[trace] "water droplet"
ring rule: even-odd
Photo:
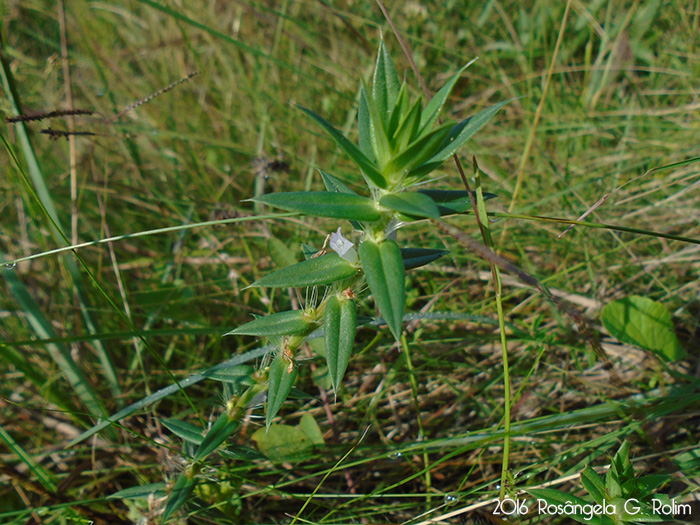
[[[496,484],[495,488],[496,490],[500,490],[501,489],[501,485],[500,484]]]
[[[455,496],[451,494],[447,494],[444,499],[444,503],[447,505],[452,504],[458,501],[458,498]]]
[[[396,460],[402,458],[402,453],[400,452],[394,452],[389,454],[389,459]]]
[[[13,263],[8,263],[3,266],[7,269],[14,269],[16,266],[16,262],[11,262]]]
[[[489,222],[494,223],[499,222],[501,219],[501,217],[489,217]]]

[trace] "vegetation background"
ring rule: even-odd
[[[209,379],[156,400],[153,393],[199,371],[256,348],[251,338],[221,338],[221,334],[294,298],[243,288],[272,268],[267,239],[280,238],[299,258],[301,242],[318,247],[339,225],[330,220],[247,220],[257,209],[242,200],[261,192],[322,189],[318,166],[353,184],[361,182],[348,161],[293,104],[311,108],[355,138],[359,77],[369,78],[381,33],[410,86],[418,84],[376,3],[352,1],[154,1],[72,2],[2,1],[3,115],[74,108],[96,112],[56,121],[0,124],[3,141],[0,252],[6,261],[72,244],[210,221],[241,221],[125,238],[72,252],[45,256],[0,269],[2,333],[0,520],[4,523],[124,523],[154,519],[164,500],[107,498],[120,490],[173,480],[184,464],[185,445],[163,425],[164,417],[204,425],[221,411],[222,385]],[[698,496],[700,411],[697,350],[700,346],[699,245],[646,235],[645,230],[700,239],[700,172],[694,163],[646,174],[647,170],[697,157],[700,101],[700,4],[696,1],[514,1],[388,2],[388,7],[431,91],[476,55],[446,106],[448,118],[463,118],[501,100],[518,96],[460,152],[467,167],[475,154],[484,173],[484,188],[499,195],[487,204],[491,212],[575,219],[605,195],[609,198],[587,219],[642,230],[635,234],[579,226],[559,238],[567,224],[495,216],[491,225],[499,250],[594,320],[614,368],[609,370],[567,318],[514,276],[503,276],[514,405],[511,490],[551,482],[559,489],[581,494],[577,473],[587,464],[603,467],[626,438],[638,472],[673,474],[661,491],[685,501]],[[275,461],[214,456],[189,508],[191,523],[288,522],[291,518],[316,523],[415,523],[451,512],[459,523],[492,518],[493,505],[478,506],[496,496],[502,461],[503,371],[493,285],[487,263],[424,223],[400,231],[412,245],[451,249],[451,255],[408,276],[409,311],[425,314],[407,326],[412,359],[409,364],[384,331],[363,327],[341,393],[328,393],[321,358],[302,360],[297,396],[281,412],[282,422],[295,426],[303,415],[312,415],[325,444],[280,452]],[[605,303],[634,293],[668,306],[688,358],[671,366],[654,355],[611,338],[598,321]],[[145,399],[143,408],[89,440],[69,444],[99,420]],[[252,436],[263,422],[259,408],[234,441],[256,448]],[[200,74],[115,119],[123,109],[196,71]],[[435,187],[462,189],[456,170],[447,162]],[[40,130],[70,128],[96,135],[54,140]],[[473,215],[451,221],[478,238]],[[64,240],[37,202],[37,194],[65,234]],[[522,522],[553,521],[530,514]]]

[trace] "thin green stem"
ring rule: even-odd
[[[425,433],[421,415],[420,405],[418,397],[418,387],[410,355],[409,346],[404,332],[401,335],[401,345],[405,358],[409,375],[409,379],[411,386],[412,396],[414,404],[419,433],[418,437],[418,441],[422,442],[425,438]],[[427,449],[422,453],[425,471],[426,505],[429,507],[431,503],[431,489],[432,485],[429,465],[430,465]]]

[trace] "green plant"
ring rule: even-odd
[[[194,453],[192,465],[180,476],[173,489],[165,512],[165,520],[184,503],[197,486],[197,475],[203,461],[236,431],[247,407],[267,392],[266,421],[268,429],[293,387],[298,371],[295,359],[299,346],[321,327],[325,334],[325,355],[332,385],[335,390],[339,388],[350,359],[358,323],[357,300],[366,284],[382,317],[396,341],[400,342],[406,301],[405,272],[429,263],[444,255],[446,251],[418,248],[400,248],[396,240],[398,228],[408,223],[464,212],[471,207],[470,194],[465,190],[420,189],[430,174],[463,145],[507,102],[496,104],[461,122],[439,122],[439,115],[453,88],[468,64],[451,77],[424,108],[421,96],[412,101],[405,81],[401,84],[394,64],[382,40],[379,49],[371,88],[363,81],[358,115],[359,147],[323,118],[307,108],[299,108],[321,126],[356,165],[367,186],[365,195],[357,194],[342,181],[329,173],[320,171],[327,191],[279,193],[260,196],[250,200],[287,211],[309,216],[349,220],[353,231],[352,241],[342,236],[342,227],[327,236],[322,249],[308,254],[305,261],[281,268],[255,281],[249,287],[306,288],[305,303],[301,309],[280,312],[257,318],[229,332],[228,336],[254,336],[267,339],[274,349],[274,357],[268,367],[255,371],[242,369],[235,380],[224,412],[209,430]],[[493,194],[480,194],[482,199],[491,198]]]
[[[581,480],[590,497],[582,498],[554,489],[530,489],[526,491],[538,499],[539,508],[544,507],[539,502],[544,502],[553,513],[564,515],[580,523],[604,525],[619,525],[625,523],[663,522],[668,520],[669,509],[675,509],[676,505],[666,495],[654,495],[654,491],[670,480],[670,476],[666,474],[655,474],[635,478],[634,467],[629,458],[629,443],[625,440],[613,457],[604,479],[588,465],[581,473]]]

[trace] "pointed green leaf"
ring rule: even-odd
[[[438,162],[428,162],[416,167],[412,168],[408,173],[406,177],[406,181],[415,181],[426,175],[430,173],[436,169],[441,166],[444,161],[440,161]]]
[[[378,244],[368,239],[359,246],[359,253],[366,279],[376,303],[383,317],[398,342],[402,329],[403,315],[405,304],[405,271],[399,247],[393,240],[387,239]]]
[[[231,418],[226,412],[223,412],[209,430],[196,451],[194,458],[195,463],[207,457],[211,454],[225,441],[235,432],[239,425],[239,421]]]
[[[401,152],[405,150],[409,144],[419,137],[419,128],[422,111],[421,100],[417,99],[407,112],[394,133],[392,137],[393,146],[395,152]]]
[[[502,108],[506,104],[511,100],[507,100],[492,106],[470,117],[455,125],[444,141],[442,148],[427,162],[439,162],[443,161],[451,156],[462,146]]]
[[[410,103],[409,96],[405,81],[404,81],[401,86],[395,106],[391,110],[391,114],[386,128],[388,137],[393,139],[399,126],[405,119],[408,114],[408,111],[410,107]],[[395,149],[395,144],[393,144],[393,140],[391,140],[393,149]]]
[[[187,473],[183,471],[174,485],[162,517],[162,523],[166,523],[170,516],[180,508],[188,499],[196,487],[198,482],[197,477],[189,477]]]
[[[581,473],[581,481],[588,492],[593,498],[596,503],[602,504],[603,499],[606,497],[605,490],[605,485],[603,479],[589,466],[587,466]]]
[[[268,337],[273,336],[299,334],[305,332],[311,325],[304,317],[304,312],[300,310],[293,310],[291,311],[281,312],[258,318],[239,327],[223,335],[247,335]]]
[[[400,89],[400,84],[397,72],[392,59],[386,48],[383,40],[381,40],[374,72],[372,96],[381,117],[382,122],[385,128],[389,121],[390,114],[396,103]]]
[[[553,489],[545,488],[547,489],[525,489],[525,491],[535,498],[544,500],[549,505],[561,506],[563,510],[568,509],[576,510],[585,508],[591,503],[568,492],[564,492]],[[614,523],[611,518],[603,514],[599,515],[592,514],[574,513],[563,512],[562,514],[577,522],[589,525],[613,525]]]
[[[457,213],[464,213],[472,210],[472,206],[468,191],[464,190],[436,190],[417,190],[421,193],[426,195],[432,199],[438,206],[441,216],[449,215]],[[491,193],[483,193],[484,200],[488,200],[496,197],[498,195]]]
[[[350,277],[356,273],[356,267],[352,265],[333,252],[325,255],[307,260],[271,273],[252,283],[249,287],[301,287],[321,285],[326,285]]]
[[[155,498],[160,498],[166,495],[166,483],[162,482],[157,483],[154,483],[132,487],[118,491],[118,492],[108,495],[106,499],[145,499],[154,494]]]
[[[282,352],[278,352],[270,367],[269,377],[268,400],[266,411],[266,425],[268,430],[272,421],[279,411],[282,405],[287,398],[296,378],[298,372],[295,363]]]
[[[610,334],[622,341],[656,353],[668,361],[674,361],[681,360],[686,356],[686,352],[675,334],[672,318],[667,308],[662,304],[651,299],[639,296],[631,296],[609,303],[603,308],[601,316],[603,323]]]
[[[358,121],[359,141],[360,151],[374,164],[376,164],[376,159],[372,145],[373,139],[371,135],[369,110],[367,100],[367,95],[363,86],[361,88],[358,112]]]
[[[336,177],[331,174],[319,169],[324,182],[324,184],[328,192],[337,193],[341,193],[348,194],[357,195],[357,193],[347,186],[343,181]]]
[[[436,249],[414,248],[401,248],[401,254],[405,269],[408,270],[424,266],[449,253],[449,251]]]
[[[392,183],[406,172],[415,167],[420,166],[430,159],[438,152],[441,145],[453,128],[453,124],[449,123],[437,127],[408,145],[404,150],[400,152],[388,162],[382,171]]]
[[[230,384],[239,384],[246,385],[253,384],[252,376],[256,370],[253,367],[245,365],[219,369],[207,374],[207,378],[218,381]]]
[[[379,201],[381,206],[406,215],[418,217],[424,217],[438,219],[440,215],[438,208],[434,201],[429,197],[421,193],[413,192],[401,192],[403,193],[389,194],[382,197]]]
[[[326,357],[333,388],[337,392],[348,365],[354,342],[356,327],[356,309],[354,301],[332,296],[328,301],[326,307],[324,333],[325,331]]]
[[[203,439],[202,429],[199,427],[190,423],[173,419],[160,419],[161,423],[172,432],[184,441],[199,445]]]
[[[385,124],[380,111],[372,97],[367,97],[366,99],[369,115],[369,122],[371,143],[374,151],[377,164],[381,169],[391,157],[391,149],[386,131]],[[365,84],[365,92],[369,89]]]
[[[288,246],[276,237],[270,237],[267,242],[268,250],[272,259],[277,266],[277,267],[282,268],[293,264],[298,263],[295,252],[291,250]]]
[[[291,192],[261,195],[250,200],[292,212],[296,212],[311,216],[337,218],[371,222],[380,219],[380,214],[371,199],[355,194],[324,192]]]
[[[464,71],[477,60],[475,59],[464,66],[452,77],[444,85],[431,99],[425,108],[422,115],[420,125],[421,134],[431,128],[437,120],[442,109],[447,99],[451,93],[456,83]]]
[[[379,171],[377,170],[375,162],[371,160],[354,144],[347,139],[340,131],[322,117],[314,112],[300,106],[298,107],[312,118],[326,130],[336,143],[360,168],[366,177],[379,188],[385,188],[387,183]]]

